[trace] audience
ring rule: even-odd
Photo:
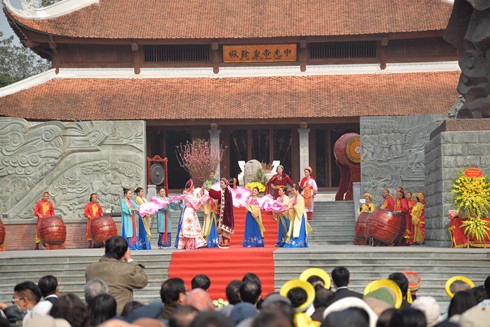
[[[345,267],[337,267],[332,270],[331,275],[333,283],[336,289],[332,303],[346,297],[353,297],[362,298],[362,294],[348,289],[348,285],[350,282],[350,274],[349,270]]]
[[[59,293],[59,288],[57,278],[51,275],[47,275],[40,278],[38,282],[38,286],[44,299],[45,300],[50,302],[53,304],[57,302],[58,301]]]
[[[183,303],[185,297],[187,293],[185,283],[181,278],[172,278],[167,280],[162,284],[160,292],[160,296],[163,304],[164,304],[164,310],[161,316],[162,319],[169,319],[174,310]]]
[[[117,305],[116,301],[112,295],[108,294],[98,294],[91,302],[88,307],[89,314],[89,318],[90,326],[97,326],[102,323],[116,316]]]
[[[109,293],[109,289],[106,282],[100,279],[95,279],[89,280],[85,285],[84,289],[84,293],[85,301],[88,305],[97,295],[101,294]]]
[[[192,279],[191,284],[192,289],[200,288],[206,291],[208,291],[209,288],[211,284],[209,277],[203,274],[198,274],[200,275],[197,275]]]
[[[88,308],[79,297],[74,294],[68,293],[60,296],[58,302],[54,304],[50,311],[50,315],[54,318],[59,318],[64,319],[69,322],[72,327],[84,327],[88,326],[89,317],[88,314]]]

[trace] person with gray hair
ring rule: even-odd
[[[108,294],[109,292],[108,286],[106,282],[104,280],[100,279],[92,279],[87,282],[84,288],[84,290],[85,300],[87,304],[90,304],[95,297],[100,294]]]

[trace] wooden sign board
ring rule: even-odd
[[[272,44],[270,45],[235,45],[223,46],[223,57],[225,63],[250,62],[295,62],[297,58],[297,44]]]

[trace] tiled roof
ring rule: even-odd
[[[390,115],[443,114],[448,112],[458,95],[455,89],[461,72],[433,72],[429,73],[377,74],[365,75],[324,75],[297,77],[291,76],[232,78],[150,78],[135,79],[115,78],[58,78],[22,91],[0,98],[0,116],[11,116],[29,119],[50,120],[122,120],[133,119],[156,120],[200,120],[310,118],[347,117]]]
[[[172,39],[257,38],[280,37],[361,35],[388,33],[430,31],[441,31],[445,29],[452,10],[452,4],[442,0],[357,0],[353,1],[339,0],[287,0],[283,1],[269,0],[214,0],[210,1],[194,0],[100,0],[100,4],[95,4],[66,15],[50,19],[34,20],[26,19],[9,12],[18,23],[34,30],[54,35],[85,38],[97,38]]]

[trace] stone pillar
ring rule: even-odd
[[[361,183],[359,182],[353,182],[353,193],[354,211],[354,215],[356,218],[356,222],[359,215],[360,204],[359,200],[361,199]]]
[[[306,127],[308,126],[306,122],[301,122],[300,124],[300,128],[298,129],[299,137],[299,157],[300,179],[303,175],[303,172],[305,168],[305,167],[309,166],[309,133],[310,129]]]
[[[219,152],[220,148],[220,136],[221,130],[218,129],[218,125],[216,123],[212,123],[211,125],[211,129],[209,130],[210,138],[210,147],[216,151]],[[219,180],[220,178],[220,167],[219,164],[216,168],[215,174],[215,178]]]

